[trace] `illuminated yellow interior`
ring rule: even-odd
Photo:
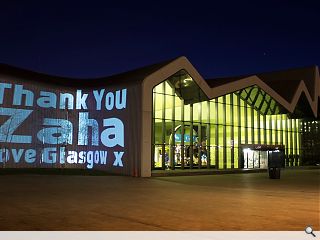
[[[300,140],[300,119],[289,119],[286,114],[281,114],[280,108],[272,98],[256,86],[210,100],[203,100],[203,94],[201,90],[187,73],[179,74],[179,80],[168,80],[154,87],[153,92],[153,169],[176,166],[180,166],[183,158],[185,167],[192,165],[194,168],[207,166],[223,169],[239,168],[240,144],[258,144],[285,145],[286,163],[289,167],[299,165],[300,160],[299,156],[301,147]],[[195,96],[200,96],[198,100]],[[190,99],[186,102],[189,95]]]

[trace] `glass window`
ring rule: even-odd
[[[232,166],[231,162],[232,160],[232,155],[231,151],[232,153],[232,149],[229,145],[229,147],[226,147],[226,165],[227,169],[230,169]]]
[[[235,106],[234,104],[233,109],[233,123],[232,123],[235,127],[238,126],[238,106]]]
[[[171,161],[171,157],[172,155],[170,153],[170,145],[165,145],[164,159],[165,161],[165,168],[168,169],[170,168]]]
[[[270,107],[271,113],[273,113],[275,109],[276,104],[274,100],[271,100]]]
[[[252,110],[251,108],[247,108],[247,126],[248,138],[248,142],[249,144],[253,144],[252,139],[253,132],[252,125],[253,125],[252,120]]]
[[[241,100],[240,103],[240,110],[241,126],[245,127],[244,126],[246,125],[245,116],[245,105],[243,100]]]
[[[220,146],[218,147],[219,161],[219,169],[223,169],[224,167],[223,163],[224,157],[224,153],[223,155],[224,149],[224,147]]]
[[[224,104],[220,103],[218,103],[218,124],[225,124],[224,121]]]
[[[208,101],[205,101],[201,103],[201,122],[203,123],[207,123],[211,122],[209,120],[209,111],[208,107],[209,103]]]
[[[155,166],[153,167],[157,168],[161,168],[162,166],[162,145],[155,145],[154,148],[154,164]]]
[[[242,99],[245,99],[247,97],[247,93],[246,90],[241,91],[241,94],[240,95]]]
[[[270,96],[266,94],[265,98],[266,102],[270,103],[269,102],[271,101],[271,97]]]
[[[267,111],[268,103],[265,101],[264,101],[261,108],[261,112],[264,114],[268,113],[265,111]]]
[[[214,100],[211,100],[210,103],[210,122],[211,124],[215,124],[216,122],[216,104]]]
[[[226,126],[226,146],[230,147],[233,146],[232,131],[232,127],[230,126]]]
[[[260,136],[261,144],[265,144],[264,139],[265,139],[265,135],[264,124],[265,124],[263,119],[264,119],[263,115],[261,115],[260,118]]]
[[[218,137],[219,135],[218,139],[219,137],[218,142],[219,146],[224,146],[224,137],[223,139],[224,135],[224,126],[222,125],[218,125],[219,130],[218,135],[219,133]]]
[[[231,116],[231,104],[230,95],[229,93],[226,97],[226,123],[224,124],[229,125],[233,124],[232,123]]]
[[[191,136],[193,140],[193,144],[195,144],[197,141],[197,133],[193,128],[192,134],[191,131],[191,124],[189,123],[185,123],[185,132],[184,139],[185,145],[190,145],[191,143]]]
[[[248,103],[249,101],[250,105],[254,103],[253,101],[255,100],[258,93],[258,88],[256,87],[254,87],[251,92],[250,95],[249,100],[248,98]]]
[[[173,89],[168,82],[167,80],[165,83],[165,93],[166,95],[170,95],[173,96],[174,94]]]
[[[253,114],[254,112],[254,123],[253,121],[254,125],[254,128],[257,129],[258,129],[258,114],[259,114],[254,108]]]
[[[165,119],[171,119],[172,121],[173,117],[173,111],[174,101],[174,97],[169,95],[166,95],[165,98]]]
[[[233,144],[234,147],[238,147],[239,143],[238,142],[238,133],[239,135],[238,131],[238,127],[234,127],[233,129],[234,133]]]
[[[170,144],[172,139],[172,135],[173,123],[171,120],[166,120],[165,123],[165,142],[166,144]]]
[[[252,139],[253,131],[254,130],[250,127],[247,128],[248,136],[248,144],[253,144]]]
[[[193,122],[200,122],[201,110],[201,103],[197,103],[193,104]]]
[[[155,130],[154,135],[155,143],[157,144],[161,144],[163,143],[162,136],[163,131],[164,133],[163,128],[163,126],[162,119],[155,119],[154,122],[154,132]]]
[[[239,168],[239,163],[238,165],[239,161],[239,157],[238,152],[239,154],[239,149],[238,148],[234,148],[234,168]]]
[[[266,115],[266,129],[270,129],[271,125],[270,127],[270,115]]]
[[[178,121],[176,121],[175,124],[175,131],[174,133],[175,145],[180,144],[182,144],[184,141],[184,135],[182,129],[182,122]]]
[[[210,148],[210,164],[211,166],[215,166],[216,160],[215,161],[216,154],[215,150],[216,152],[216,147],[211,145]]]
[[[217,98],[218,103],[222,103],[223,105],[223,96]]]
[[[189,103],[188,105],[184,105],[184,120],[187,121],[191,121],[190,116],[191,109],[190,111],[191,108]]]
[[[211,166],[215,166],[217,156],[220,169],[233,167],[231,161],[234,153],[234,167],[238,168],[239,164],[238,159],[240,144],[284,144],[287,149],[286,154],[291,156],[294,160],[293,165],[298,163],[301,145],[300,127],[307,131],[314,131],[318,133],[318,124],[311,123],[307,125],[301,125],[298,119],[288,119],[286,114],[272,115],[278,104],[268,95],[264,96],[264,92],[256,87],[250,87],[245,90],[223,96],[210,100],[205,99],[200,89],[192,79],[185,71],[181,71],[166,81],[156,86],[153,90],[153,115],[154,145],[153,168],[171,168],[174,164],[178,167],[182,165],[182,159],[184,155],[184,166],[188,167],[191,161],[190,154],[193,148],[194,168],[198,169],[197,165],[201,160],[201,165],[205,168],[209,160]],[[241,92],[243,98],[250,102],[255,101],[255,108],[247,103],[237,95]],[[183,124],[185,129],[183,135],[182,128]],[[162,155],[166,160],[162,162]],[[194,126],[191,130],[191,121]],[[256,110],[261,107],[261,111]],[[268,115],[263,115],[268,111]]]
[[[216,125],[211,124],[210,127],[210,144],[214,146],[216,145],[216,137],[215,139],[216,133]]]
[[[272,136],[272,144],[276,144],[277,140],[276,142],[277,138],[276,140],[277,135],[276,128],[276,115],[271,115],[271,124],[272,134],[271,132]]]
[[[182,106],[183,108],[182,102],[183,102],[179,97],[175,97],[175,120],[182,120]]]
[[[287,128],[288,136],[287,134],[288,140],[288,145],[289,153],[291,153],[290,148],[292,147],[291,142],[292,138],[291,133],[291,123],[290,119],[287,119]]]
[[[256,101],[255,105],[258,109],[259,108],[263,100],[263,95],[260,93]]]
[[[162,83],[158,84],[155,88],[154,86],[153,92],[158,93],[165,93],[163,91],[164,83]]]
[[[155,118],[160,118],[164,117],[162,115],[162,111],[164,106],[163,105],[163,101],[164,95],[160,94],[154,94],[154,107],[155,115],[154,113]]]

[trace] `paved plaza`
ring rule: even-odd
[[[312,225],[316,230],[320,229],[319,193],[320,177],[320,169],[304,169],[298,170],[286,169],[281,172],[281,179],[269,179],[267,173],[236,174],[147,178],[138,178],[118,176],[79,176],[19,174],[15,175],[0,175],[0,193],[1,204],[0,211],[0,230],[303,230],[306,225]]]

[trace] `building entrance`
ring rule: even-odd
[[[196,125],[191,127],[190,125],[184,123],[184,126],[178,125],[175,129],[174,134],[171,134],[169,141],[170,145],[175,147],[171,148],[172,153],[171,161],[174,161],[174,168],[191,168],[192,166],[205,167],[207,166],[207,155],[208,153],[205,138],[206,126],[198,126]]]
[[[241,146],[242,156],[241,163],[242,161],[242,168],[249,169],[257,168],[260,169],[267,169],[269,164],[269,160],[277,153],[285,152],[284,151],[284,146],[282,145],[258,145],[252,144],[250,145],[243,145]]]
[[[268,166],[268,151],[253,150],[245,148],[244,150],[243,148],[244,162],[244,168],[259,168],[266,169]]]

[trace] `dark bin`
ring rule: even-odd
[[[269,168],[269,178],[272,179],[280,179],[280,172],[281,168],[277,168],[273,167],[275,168]]]

